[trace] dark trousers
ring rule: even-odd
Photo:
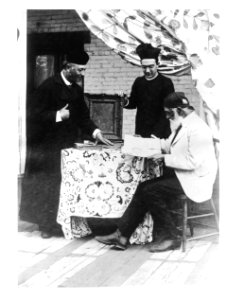
[[[36,174],[31,174],[27,175],[23,178],[22,189],[22,193],[20,209],[19,215],[22,220],[38,224],[39,230],[44,231],[51,232],[54,228],[61,229],[60,225],[56,222],[59,200],[60,187],[61,177],[57,174],[51,174],[40,173]]]
[[[175,174],[172,170],[162,177],[151,180],[144,182],[139,185],[131,203],[118,223],[118,227],[122,235],[129,238],[134,231],[138,225],[143,219],[146,212],[148,211],[151,213],[154,223],[154,231],[156,235],[164,233],[166,237],[172,238],[176,237],[178,233],[175,220],[169,210],[177,205],[177,201],[176,200],[176,196],[183,193],[183,190],[180,183]]]

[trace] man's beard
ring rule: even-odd
[[[171,132],[175,131],[182,123],[183,118],[182,117],[178,117],[173,120],[170,119],[169,122],[170,120],[170,126]]]
[[[69,73],[67,77],[67,80],[72,83],[80,82],[81,81],[83,76],[77,75],[79,74]]]

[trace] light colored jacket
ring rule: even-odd
[[[183,120],[181,128],[172,144],[171,145],[175,132],[172,133],[168,139],[161,139],[161,147],[163,152],[166,153],[164,160],[167,167],[174,168],[176,174],[187,197],[196,202],[202,202],[211,198],[217,170],[217,164],[211,131],[207,124],[194,112],[192,112]]]

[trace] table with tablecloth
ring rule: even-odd
[[[143,158],[124,154],[120,145],[116,145],[111,147],[104,146],[64,149],[61,153],[61,165],[62,179],[60,192],[59,207],[57,219],[62,228],[66,239],[70,239],[83,237],[92,233],[85,218],[120,218],[130,203],[139,183],[146,180],[160,176],[162,171],[162,162],[157,160]],[[143,243],[152,241],[152,235],[153,223],[151,215],[147,213],[142,223],[137,228],[130,238],[130,243]]]

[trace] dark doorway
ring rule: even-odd
[[[27,95],[34,91],[42,81],[60,71],[62,62],[66,53],[70,50],[71,51],[85,48],[84,47],[84,43],[90,43],[90,32],[59,32],[57,33],[36,33],[28,34],[27,43]]]

